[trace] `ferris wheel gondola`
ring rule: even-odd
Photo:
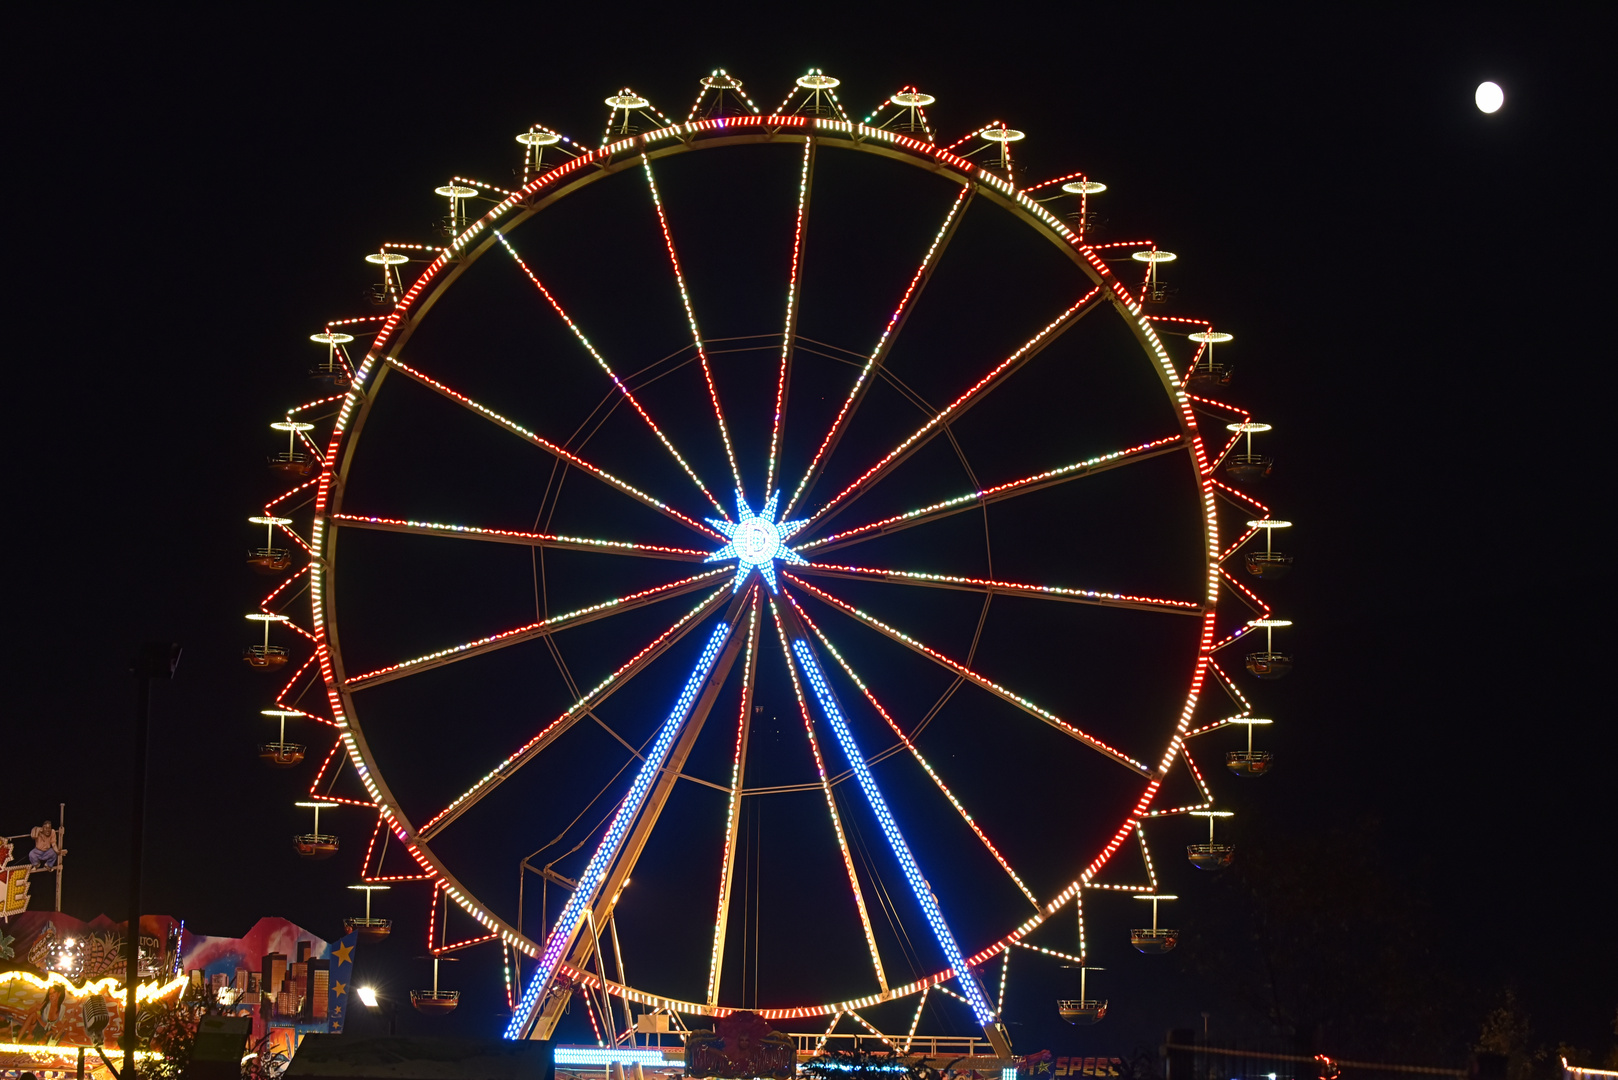
[[[1255,628],[1262,628],[1267,636],[1264,651],[1246,654],[1245,661],[1246,670],[1257,678],[1265,680],[1281,679],[1291,672],[1293,665],[1292,654],[1275,651],[1273,639],[1273,629],[1292,626],[1292,620],[1265,618],[1248,621],[1247,626]]]
[[[434,188],[434,193],[447,199],[449,208],[446,217],[437,222],[436,229],[440,235],[453,238],[460,235],[467,227],[466,201],[478,196],[479,192],[476,188],[457,183],[451,183]]]
[[[1268,477],[1273,469],[1273,458],[1252,452],[1252,434],[1271,431],[1273,426],[1265,423],[1242,422],[1227,424],[1227,429],[1245,438],[1245,453],[1232,455],[1226,459],[1225,472],[1233,480],[1250,483],[1258,482]]]
[[[459,990],[440,989],[439,966],[441,961],[455,962],[456,957],[445,958],[435,954],[431,957],[433,974],[431,990],[410,990],[410,1000],[413,1008],[418,1012],[428,1016],[444,1016],[455,1011],[459,1003]]]
[[[1104,217],[1089,207],[1089,198],[1107,191],[1107,184],[1087,178],[1063,182],[1060,189],[1064,194],[1076,196],[1079,201],[1078,209],[1070,212],[1066,215],[1066,219],[1074,223],[1078,235],[1092,239],[1102,232],[1106,222]]]
[[[274,768],[290,768],[303,762],[306,752],[306,745],[286,742],[286,720],[290,717],[299,717],[306,715],[300,711],[277,708],[268,708],[261,710],[262,715],[277,718],[279,722],[279,736],[276,741],[258,745],[258,753],[259,759]]]
[[[346,360],[343,347],[355,340],[353,335],[343,332],[327,330],[309,336],[309,341],[327,346],[325,358],[316,362],[309,370],[310,379],[335,391],[346,391],[351,385],[353,372]]]
[[[282,623],[289,620],[286,615],[261,612],[247,613],[245,618],[250,621],[261,623],[263,627],[263,639],[261,643],[251,645],[245,648],[243,654],[244,662],[252,669],[262,671],[277,671],[288,663],[290,656],[287,647],[270,644],[270,626],[275,623]]]
[[[1084,1026],[1096,1024],[1105,1017],[1109,1002],[1105,1000],[1096,1000],[1088,999],[1086,977],[1089,970],[1105,970],[1104,968],[1079,964],[1078,969],[1080,973],[1080,995],[1078,999],[1064,999],[1058,1001],[1058,1012],[1062,1019],[1075,1026]]]
[[[1207,818],[1209,829],[1207,844],[1193,844],[1187,846],[1187,858],[1191,865],[1200,870],[1209,871],[1217,871],[1227,868],[1233,861],[1235,849],[1233,845],[1216,843],[1214,837],[1215,819],[1234,816],[1231,811],[1195,810],[1190,814]]]
[[[276,546],[274,531],[276,527],[292,524],[291,518],[268,515],[255,515],[247,519],[254,524],[261,524],[267,527],[264,546],[249,550],[246,560],[248,566],[257,573],[267,575],[284,573],[291,567],[291,552],[288,548]]]
[[[1190,393],[1204,395],[1227,387],[1233,375],[1233,366],[1214,360],[1214,345],[1235,340],[1231,333],[1209,330],[1188,333],[1188,339],[1202,347],[1201,356],[1191,369],[1185,380],[1186,390]]]
[[[381,251],[367,254],[364,258],[365,263],[380,268],[381,280],[369,289],[367,295],[372,303],[380,306],[393,303],[403,291],[399,284],[398,267],[408,262],[410,258],[399,251],[391,251],[384,247]]]
[[[1291,521],[1263,519],[1247,521],[1249,528],[1263,531],[1265,535],[1265,548],[1262,552],[1248,551],[1244,553],[1244,563],[1248,573],[1263,580],[1272,581],[1285,577],[1290,573],[1293,565],[1293,556],[1273,550],[1273,530],[1292,527]]]
[[[310,833],[297,835],[293,839],[294,850],[301,858],[318,861],[330,858],[339,851],[339,839],[336,835],[321,832],[319,824],[319,816],[321,809],[334,809],[341,804],[327,800],[313,800],[294,803],[298,807],[311,809],[313,813],[313,827]]]
[[[392,887],[384,884],[364,883],[347,887],[351,890],[362,891],[365,895],[365,914],[361,917],[345,917],[344,921],[345,931],[357,934],[358,941],[365,944],[377,944],[387,939],[391,935],[392,924],[390,919],[372,917],[372,894],[376,891],[387,891]]]
[[[1161,280],[1158,269],[1159,265],[1176,261],[1178,257],[1177,253],[1154,249],[1134,252],[1130,257],[1135,261],[1145,263],[1147,267],[1146,276],[1141,295],[1144,303],[1165,303],[1177,293],[1177,289],[1171,287]]]
[[[1247,745],[1245,750],[1228,751],[1226,755],[1226,767],[1234,774],[1241,777],[1256,777],[1266,775],[1273,767],[1273,755],[1268,751],[1259,751],[1254,749],[1253,740],[1253,726],[1271,724],[1272,720],[1248,717],[1234,717],[1227,720],[1229,724],[1247,726]]]
[[[1136,894],[1133,899],[1147,901],[1152,904],[1152,925],[1148,928],[1136,928],[1131,930],[1131,943],[1140,952],[1147,955],[1162,955],[1171,951],[1177,946],[1180,932],[1176,929],[1161,928],[1159,924],[1159,903],[1179,899],[1175,894]]]
[[[287,449],[268,456],[267,463],[271,471],[289,479],[305,479],[315,470],[317,463],[313,456],[296,448],[298,435],[315,429],[312,423],[297,421],[276,421],[269,426],[274,430],[285,432],[288,438]]]

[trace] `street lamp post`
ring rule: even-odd
[[[181,647],[175,643],[143,642],[131,666],[131,674],[136,678],[137,698],[133,752],[131,756],[132,788],[130,816],[131,826],[128,920],[125,938],[126,957],[124,1022],[120,1040],[123,1053],[123,1079],[134,1080],[138,1021],[136,992],[139,970],[141,879],[143,846],[147,748],[150,722],[150,682],[154,679],[171,679],[180,659]]]

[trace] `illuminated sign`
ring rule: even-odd
[[[9,839],[0,836],[0,919],[9,920],[10,916],[27,910],[29,898],[29,881],[31,870],[29,864],[10,866],[14,847]]]

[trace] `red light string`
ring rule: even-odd
[[[665,211],[648,156],[642,154],[642,164],[652,197],[660,228],[680,296],[682,305],[705,380],[721,437],[732,472],[736,493],[741,496],[744,489],[704,342],[698,324]],[[719,515],[726,520],[730,519],[728,512],[720,506]]]
[[[1251,602],[1249,606],[1262,618],[1268,619],[1271,615],[1271,608],[1269,604],[1228,572],[1222,565],[1218,570],[1229,587],[1239,595]]]
[[[788,517],[816,473],[823,459],[838,440],[857,400],[867,386],[873,370],[882,362],[890,348],[896,330],[909,315],[914,301],[936,265],[935,259],[940,255],[974,189],[968,185],[963,185],[894,311],[843,403],[782,514],[783,519]]]
[[[739,826],[739,812],[745,772],[745,753],[753,703],[753,693],[757,654],[760,607],[758,588],[755,584],[749,604],[748,634],[743,659],[742,682],[731,772],[731,784],[727,807],[725,838],[721,858],[718,898],[706,998],[710,1005],[717,1002],[722,967],[729,906],[733,883],[736,838]]]
[[[505,250],[538,290],[580,343],[610,379],[613,385],[630,404],[707,500],[723,515],[724,509],[636,397],[572,319],[556,298],[518,254],[504,234],[496,230],[495,235]]]
[[[1042,346],[1053,333],[1068,326],[1100,292],[1101,287],[1097,285],[1004,360],[999,363],[948,406],[941,410],[825,505],[810,518],[811,522],[821,519],[833,508],[885,469],[926,435],[937,428],[952,416],[964,411],[1007,370]]]
[[[854,538],[872,533],[880,535],[890,531],[891,526],[904,527],[969,509],[977,505],[996,502],[1008,497],[1086,475],[1163,449],[1181,442],[1183,437],[1176,434],[1052,469],[969,493],[853,528],[843,530],[795,547],[801,553],[829,545],[840,545]]]
[[[588,621],[606,611],[623,610],[635,602],[666,598],[688,592],[719,575],[733,574],[730,567],[716,568],[672,582],[582,607],[573,611],[553,616],[468,642],[455,645],[351,677],[347,680],[346,687],[351,690],[390,674],[442,660],[487,651],[489,646],[498,646],[549,634],[566,627]]]
[[[1186,614],[1199,614],[1204,606],[1196,602],[1164,599],[1094,590],[1011,582],[963,576],[810,562],[800,567],[800,573],[818,573],[846,577],[881,579],[884,583],[960,588],[967,591],[1008,594],[1111,606],[1126,606],[1151,610],[1167,609]]]
[[[721,541],[723,537],[716,531],[594,465],[572,452],[549,441],[396,359],[388,358],[387,363],[415,380],[567,462],[666,515],[699,532]],[[317,504],[317,514],[323,510],[323,497]]]
[[[775,475],[783,427],[789,374],[796,334],[805,225],[809,203],[815,143],[812,137],[805,140],[801,166],[788,293],[765,483],[764,494],[766,500],[774,491]],[[742,489],[738,480],[738,493]]]
[[[1017,887],[1037,910],[1040,906],[1038,900],[972,816],[945,783],[909,737],[899,726],[820,628],[789,592],[786,597],[800,616],[917,762]]]
[[[1032,702],[990,680],[944,654],[807,582],[793,573],[782,571],[784,577],[834,608],[919,653],[1062,732],[1143,775],[1151,775],[1147,766]]]
[[[330,515],[329,520],[355,525],[368,526],[426,535],[469,538],[518,543],[540,547],[550,547],[624,554],[658,556],[675,556],[694,561],[705,560],[711,552],[660,545],[514,530],[389,518],[356,514],[338,513]]]
[[[564,731],[627,681],[626,673],[633,677],[633,669],[660,654],[658,650],[677,641],[730,590],[727,583],[714,591],[582,696],[570,707],[487,773],[476,783],[423,825],[420,831],[426,834],[440,821],[474,798],[479,798],[489,788],[507,778],[539,749]]]
[[[878,983],[884,992],[889,988],[853,859],[836,805],[825,762],[814,729],[813,721],[791,653],[787,633],[773,600],[770,605],[787,669],[791,680],[824,798],[843,861]]]
[[[1261,511],[1267,518],[1270,513],[1270,508],[1252,497],[1216,479],[1209,478],[1210,482],[1222,492],[1229,496],[1247,503]]]

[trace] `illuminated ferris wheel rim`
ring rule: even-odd
[[[313,547],[321,554],[314,562],[312,592],[322,674],[348,756],[383,818],[439,889],[499,939],[533,957],[542,948],[499,918],[466,890],[401,811],[376,766],[359,725],[342,667],[336,629],[327,612],[342,490],[333,477],[345,476],[377,386],[397,360],[416,324],[469,266],[528,218],[590,183],[660,158],[699,149],[761,143],[805,143],[875,154],[946,176],[1018,216],[1062,250],[1096,286],[1094,293],[1121,311],[1179,413],[1180,437],[1203,499],[1208,590],[1201,612],[1206,642],[1217,597],[1219,549],[1208,460],[1180,377],[1140,304],[1091,246],[1083,243],[1066,225],[1003,177],[944,148],[880,128],[825,118],[774,115],[737,117],[672,124],[586,152],[543,173],[506,198],[442,249],[386,316],[342,404],[318,482]],[[1148,777],[1135,807],[1108,844],[1069,886],[1013,931],[964,958],[970,968],[1004,952],[1074,898],[1147,816],[1163,776],[1176,758],[1206,672],[1206,651],[1197,659],[1180,722],[1158,766],[1139,770]],[[848,1001],[754,1011],[770,1019],[833,1015],[909,996],[956,976],[953,967],[909,983]],[[735,1009],[647,993],[563,963],[559,970],[581,985],[602,985],[608,992],[642,1004],[693,1014],[722,1015]]]

